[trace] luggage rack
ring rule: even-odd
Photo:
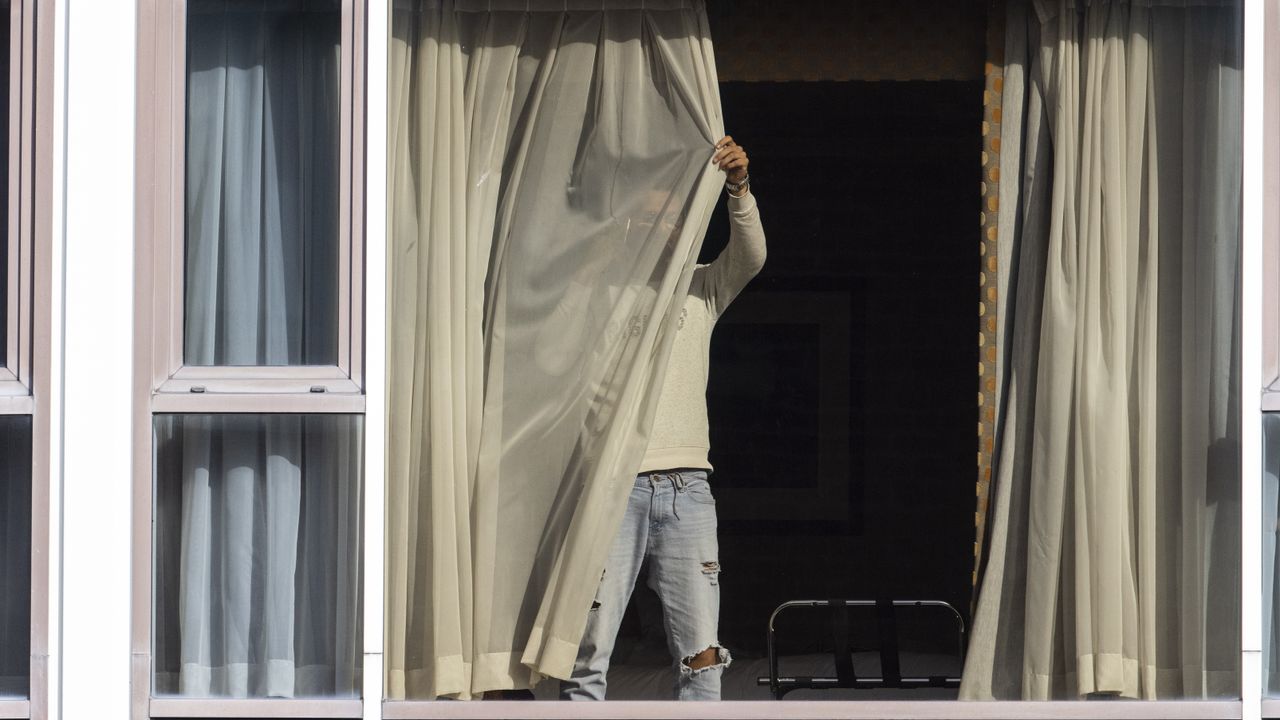
[[[767,645],[770,676],[757,678],[757,685],[768,685],[775,699],[782,700],[789,691],[801,689],[959,688],[960,677],[942,676],[902,677],[899,657],[896,609],[906,607],[934,607],[950,612],[956,621],[958,657],[964,662],[966,629],[963,618],[950,603],[938,600],[890,600],[831,599],[827,600],[796,600],[782,603],[770,615],[767,632]],[[829,608],[836,677],[780,676],[776,644],[775,620],[783,611],[794,608]],[[849,609],[853,607],[871,607],[875,609],[881,672],[881,677],[858,677],[854,671],[852,654],[849,642]]]

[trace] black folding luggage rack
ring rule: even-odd
[[[770,676],[757,678],[757,685],[768,685],[775,699],[781,701],[789,691],[801,689],[959,688],[961,678],[946,676],[906,677],[901,676],[896,613],[896,609],[904,607],[935,607],[951,613],[956,621],[958,656],[963,663],[966,631],[963,617],[948,602],[936,600],[869,600],[834,599],[830,600],[799,600],[782,603],[772,613],[768,621],[767,642]],[[785,609],[829,607],[836,677],[780,677],[778,656],[775,639],[775,620]],[[851,607],[875,607],[881,677],[857,677],[854,671],[852,653],[849,641],[849,611]]]

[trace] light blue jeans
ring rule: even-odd
[[[719,571],[716,511],[705,470],[679,470],[642,474],[635,480],[622,525],[613,543],[570,680],[561,682],[562,700],[604,700],[606,693],[608,668],[620,623],[643,564],[648,566],[648,586],[656,592],[662,604],[668,647],[673,659],[674,697],[679,700],[719,700],[722,674],[731,657],[718,641],[719,597]],[[694,670],[685,661],[711,647],[718,651],[715,664]]]

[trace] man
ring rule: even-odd
[[[682,700],[719,700],[722,670],[730,663],[730,654],[718,642],[719,569],[715,506],[707,478],[713,467],[708,461],[709,443],[706,391],[709,367],[709,342],[715,322],[727,306],[763,266],[766,253],[764,235],[749,184],[748,156],[728,135],[717,142],[713,162],[725,173],[731,226],[730,244],[712,263],[695,268],[679,323],[649,443],[590,615],[571,678],[561,684],[562,699],[604,700],[609,662],[622,617],[643,563],[648,565],[648,584],[661,599],[668,644],[674,661],[676,698]]]

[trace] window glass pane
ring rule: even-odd
[[[362,417],[354,415],[162,415],[155,418],[155,530],[154,689],[157,695],[256,697],[356,696],[360,685],[360,524],[362,449]]]
[[[190,365],[311,365],[337,362],[339,171],[339,89],[341,13],[337,2],[238,2],[195,0],[189,3],[187,33],[185,362]]]
[[[474,500],[459,532],[490,562],[458,566],[456,598],[417,578],[421,568],[459,560],[408,507],[388,515],[388,696],[466,695],[528,682],[527,667],[464,676],[462,664],[505,653],[564,676],[577,696],[661,700],[687,690],[732,700],[770,697],[757,683],[775,650],[800,699],[962,697],[966,699],[1239,698],[1239,419],[1241,2],[1169,3],[828,3],[804,13],[783,2],[705,3],[708,19],[666,24],[668,9],[574,11],[553,0],[511,14],[511,2],[396,2],[391,40],[392,206],[392,348],[388,472],[391,498],[462,492]],[[691,77],[718,83],[714,115],[750,154],[754,189],[713,213],[687,295],[674,292],[669,315],[631,310],[616,252],[593,275],[600,239],[620,227],[641,243],[654,225],[642,197],[671,186],[640,171],[652,151],[678,156],[677,134],[635,143],[671,115],[699,106],[696,87],[647,116],[643,99]],[[771,647],[763,631],[779,603],[809,598],[946,600],[972,629],[964,652],[945,606],[832,612],[824,605],[787,614]],[[595,357],[631,357],[582,351],[621,325],[643,352],[671,358],[664,375],[592,375]],[[620,407],[636,394],[650,400],[645,453],[604,479],[584,468],[627,443]],[[722,657],[691,637],[716,639],[735,659],[692,689],[680,661]],[[639,470],[628,508],[599,516],[598,488]],[[599,235],[570,231],[597,187],[619,188],[598,212]],[[593,184],[591,153],[604,136],[615,140],[603,182]],[[659,547],[676,533],[692,538],[665,577]],[[897,684],[894,668],[904,676],[963,678],[920,692]],[[586,558],[601,561],[561,595],[546,591]],[[714,67],[681,44],[710,32],[717,50]],[[763,269],[746,261],[759,228],[769,237]],[[583,410],[531,413],[562,398],[586,398]],[[506,538],[536,528],[542,544],[493,542],[493,526]],[[465,170],[432,159],[445,149],[479,161]],[[488,263],[435,263],[422,247],[457,258],[479,256]],[[547,637],[577,655],[553,665]],[[737,279],[732,295],[722,304],[716,280]],[[546,682],[532,690],[550,699],[564,691]]]
[[[28,693],[30,620],[31,530],[31,416],[0,416],[0,697],[25,697]]]
[[[1262,510],[1263,532],[1263,619],[1263,688],[1266,695],[1272,697],[1280,697],[1280,615],[1280,605],[1277,601],[1280,588],[1279,540],[1280,536],[1280,413],[1265,413],[1262,418],[1263,426],[1263,503]]]

